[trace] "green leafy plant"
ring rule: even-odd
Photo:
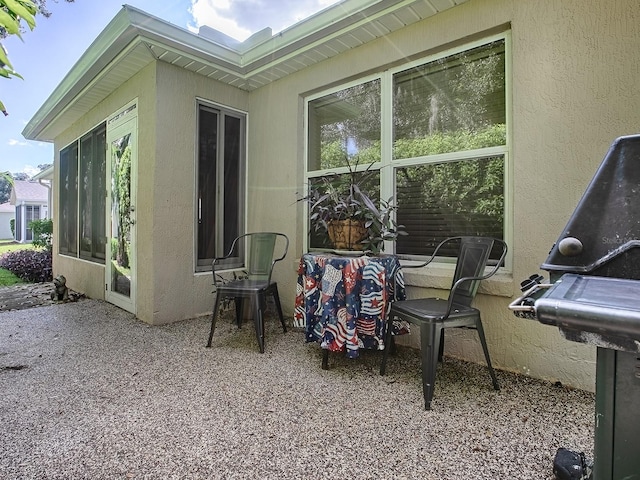
[[[21,38],[21,30],[22,26],[21,22],[23,19],[32,31],[35,26],[35,17],[37,10],[36,5],[30,0],[0,0],[0,29],[2,36],[11,35],[16,35]],[[7,78],[15,77],[22,78],[14,69],[8,57],[7,51],[1,43],[0,46],[0,76]],[[0,100],[0,111],[6,116],[8,114],[4,105]]]
[[[32,231],[33,237],[32,244],[38,248],[44,248],[50,251],[52,250],[53,230],[53,223],[51,219],[44,219],[40,220],[34,220],[29,223],[29,227]]]
[[[0,267],[8,270],[21,279],[27,282],[47,282],[52,280],[52,255],[50,251],[44,250],[23,249],[6,253],[0,256]]]
[[[373,175],[377,173],[371,169],[373,162],[364,170],[358,170],[358,164],[352,165],[347,157],[346,162],[349,171],[343,175],[336,173],[321,177],[310,184],[308,194],[298,200],[307,202],[309,206],[309,219],[314,231],[322,234],[331,235],[331,228],[338,222],[346,220],[360,222],[365,231],[364,237],[356,240],[362,249],[377,255],[384,250],[384,241],[394,240],[400,235],[406,235],[404,227],[395,223],[395,212],[397,208],[392,197],[385,201],[376,202],[372,199],[373,193],[378,194],[379,188]]]

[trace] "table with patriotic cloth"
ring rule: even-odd
[[[360,348],[384,350],[384,335],[385,323],[392,301],[405,299],[404,279],[398,257],[393,255],[369,256],[343,256],[325,253],[319,254],[304,254],[300,260],[296,296],[294,325],[305,329],[305,338],[307,342],[319,342],[322,348],[332,351],[345,351],[348,358],[357,358]]]

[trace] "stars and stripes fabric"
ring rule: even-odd
[[[333,351],[345,351],[348,357],[357,358],[359,348],[365,348],[382,350],[385,324],[392,301],[405,299],[404,279],[398,258],[391,255],[376,257],[363,256],[357,257],[344,257],[327,254],[305,254],[301,259],[298,272],[294,325],[305,329],[305,341],[310,342],[319,342],[323,348]],[[401,333],[397,327],[394,323],[394,333]]]

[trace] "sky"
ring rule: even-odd
[[[17,36],[10,36],[2,41],[13,67],[25,80],[15,77],[8,80],[0,77],[0,100],[4,103],[9,115],[0,117],[0,171],[8,171],[12,173],[24,172],[31,176],[39,172],[38,165],[51,164],[54,158],[53,143],[27,141],[21,133],[29,121],[103,29],[126,3],[178,26],[196,32],[201,25],[206,25],[241,41],[258,31],[270,26],[274,34],[330,6],[340,0],[98,0],[75,0],[72,4],[62,0],[47,0],[47,9],[53,13],[48,19],[37,15],[35,30],[22,33],[22,42]]]

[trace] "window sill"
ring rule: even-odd
[[[450,290],[452,279],[454,272],[454,265],[441,265],[429,266],[418,269],[404,269],[405,285],[409,287],[429,288],[445,290]],[[481,282],[478,292],[480,294],[505,297],[512,297],[514,292],[513,281],[513,277],[511,273],[506,271],[500,271],[490,278]]]

